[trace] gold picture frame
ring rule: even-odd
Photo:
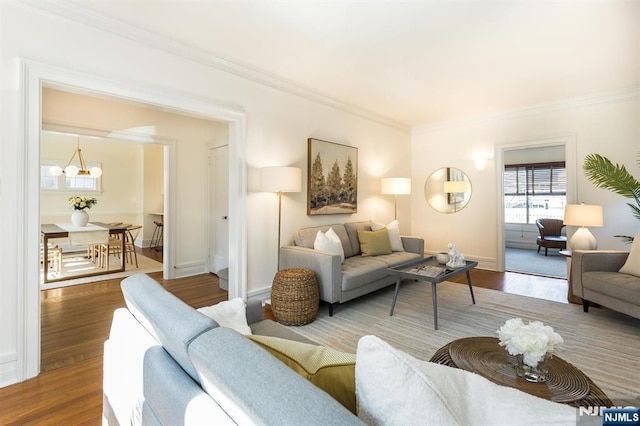
[[[333,214],[352,214],[357,213],[357,173],[358,167],[357,148],[313,138],[308,138],[308,179],[307,214],[311,216]]]

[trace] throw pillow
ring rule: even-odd
[[[297,373],[304,377],[312,383],[326,392],[352,412],[356,414],[355,375],[355,361],[356,355],[345,353],[326,347],[303,343],[271,336],[252,335],[248,337],[261,346]]]
[[[640,277],[640,233],[634,237],[634,241],[631,248],[630,252],[625,263],[619,272]]]
[[[356,359],[356,392],[358,417],[368,424],[386,425],[391,424],[403,425],[424,424],[505,425],[576,424],[576,408],[535,397],[515,389],[497,385],[474,373],[417,359],[392,347],[375,336],[364,336],[358,343]]]
[[[246,317],[246,308],[243,299],[239,298],[235,298],[227,301],[223,301],[211,306],[200,308],[196,310],[216,321],[221,327],[231,328],[242,334],[247,335],[252,334],[251,329],[248,325]]]
[[[386,227],[388,231],[392,251],[405,251],[403,245],[399,229],[399,224],[397,220],[395,220],[386,225],[371,220],[371,227],[374,231],[382,229]]]
[[[388,229],[384,228],[376,231],[371,231],[357,230],[358,239],[360,244],[360,248],[363,256],[372,256],[392,253],[392,250],[389,238]]]
[[[325,251],[333,254],[337,254],[341,256],[341,261],[344,261],[345,256],[343,247],[341,241],[339,237],[332,228],[328,228],[330,229],[325,233],[319,230],[317,233],[314,245],[315,250]]]

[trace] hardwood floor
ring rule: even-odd
[[[41,300],[42,318],[42,354],[41,359],[42,373],[36,378],[0,389],[0,425],[69,425],[76,424],[97,425],[101,424],[102,396],[102,365],[103,343],[107,338],[113,311],[125,305],[120,289],[120,278],[89,284],[43,291]],[[475,269],[471,275],[474,286],[566,302],[567,280],[512,273],[500,273]],[[211,305],[227,298],[227,292],[218,288],[216,275],[208,274],[168,281],[163,280],[159,271],[150,275],[187,304],[196,308]],[[464,275],[453,281],[467,283]],[[161,260],[161,252],[156,252],[156,260]],[[142,252],[150,258],[155,253]]]

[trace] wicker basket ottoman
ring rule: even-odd
[[[271,306],[274,317],[280,323],[287,325],[303,325],[314,321],[317,314],[319,302],[319,291],[315,272],[309,269],[301,268],[290,268],[278,271],[274,278],[271,293]]]

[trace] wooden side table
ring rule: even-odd
[[[582,305],[583,299],[573,294],[571,274],[571,262],[572,252],[569,250],[562,250],[558,253],[565,257],[567,262],[567,273],[568,291],[567,300],[571,303],[578,304]]]
[[[556,356],[552,357],[549,361],[549,371],[550,379],[543,383],[531,383],[516,375],[514,366],[515,361],[499,343],[499,339],[492,337],[470,337],[456,340],[440,348],[429,361],[476,373],[497,384],[511,387],[541,398],[578,407],[582,406],[611,407],[613,403],[598,386],[576,367]]]

